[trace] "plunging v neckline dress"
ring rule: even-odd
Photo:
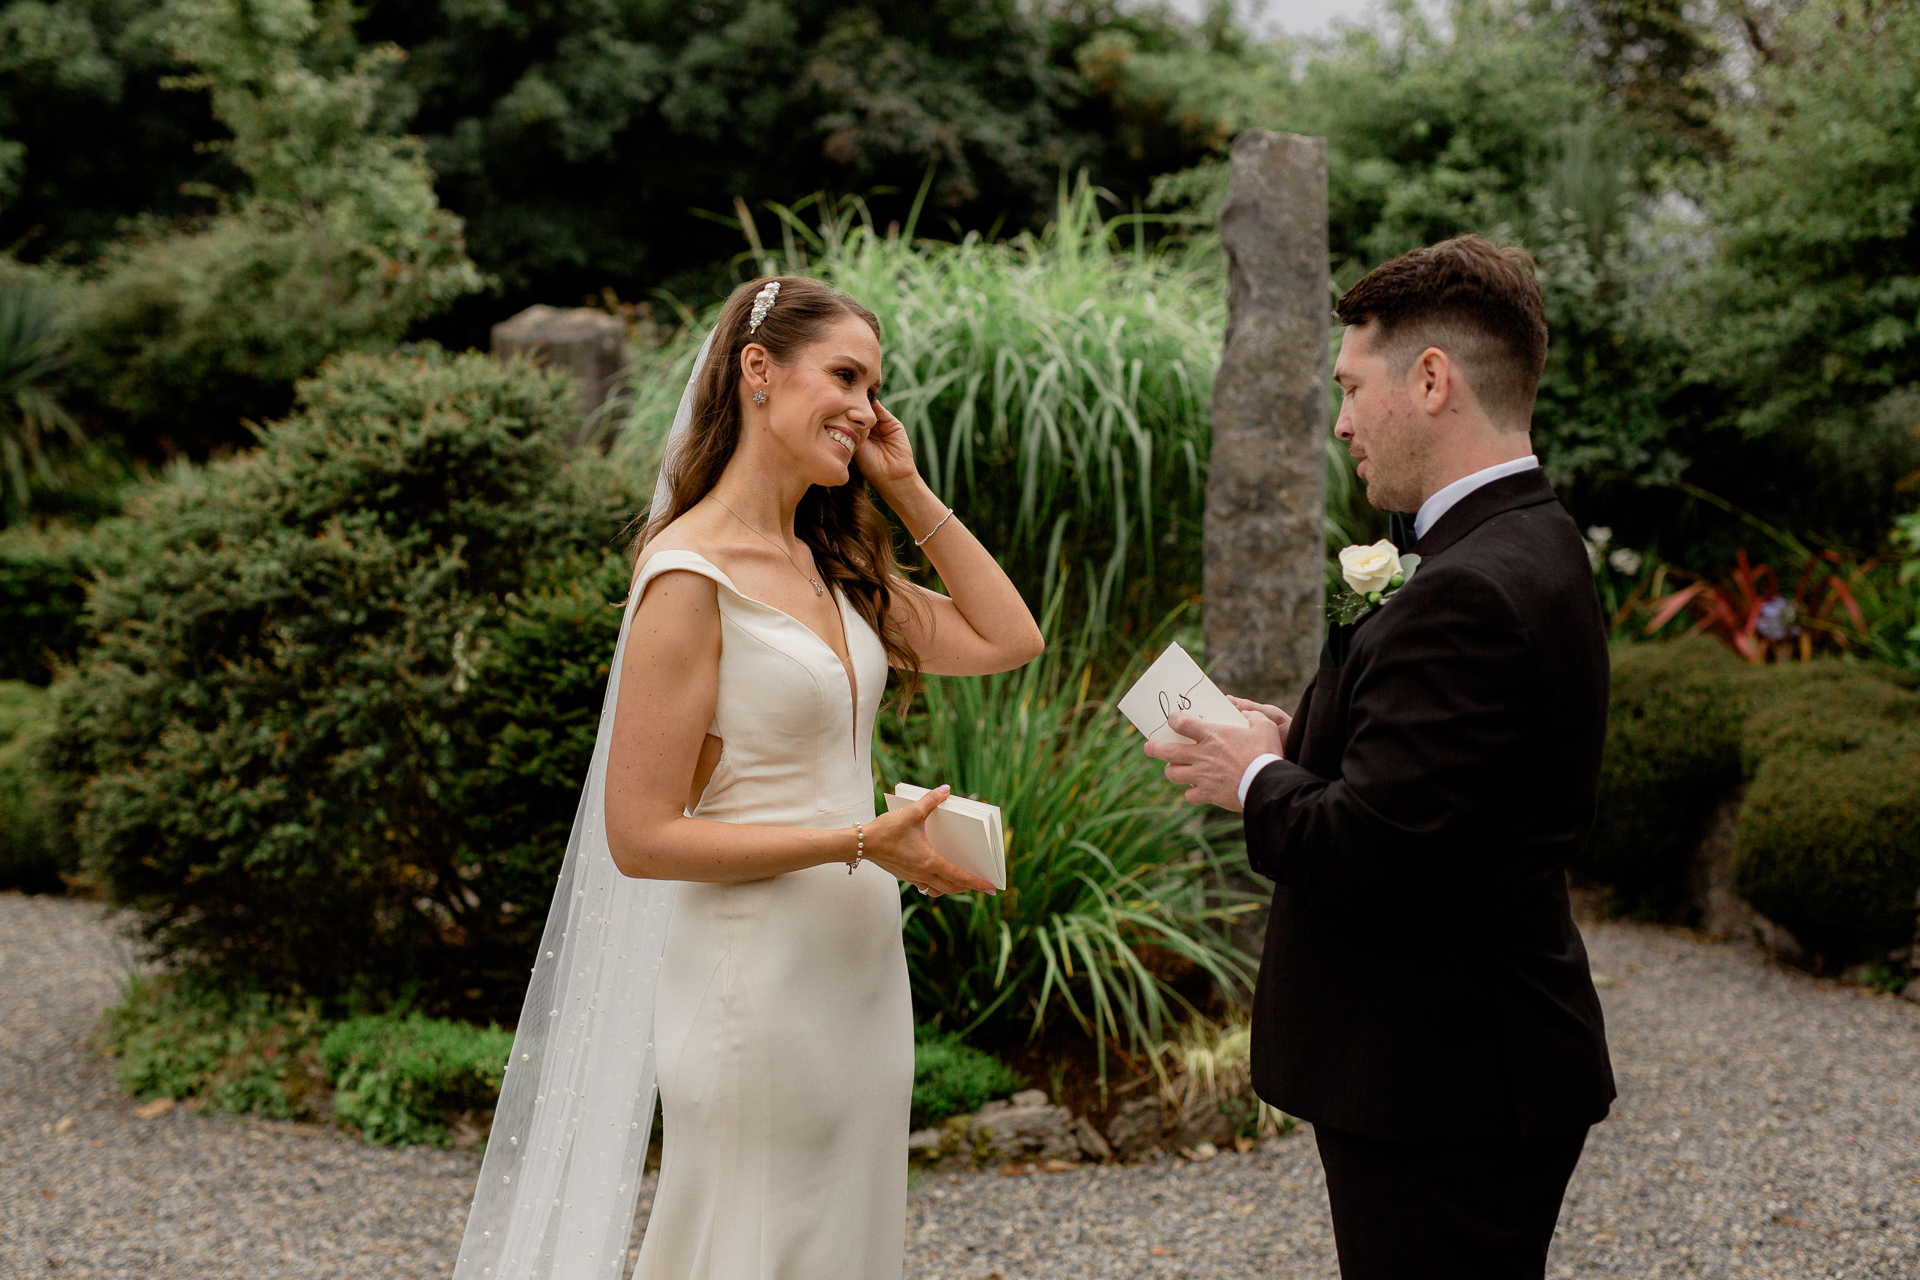
[[[913,1047],[912,1012],[901,932],[898,882],[880,867],[863,862],[853,874],[838,862],[744,884],[677,884],[656,999],[655,1032],[664,1141],[663,1162],[634,1280],[899,1280],[902,1268]],[[715,581],[722,629],[718,700],[709,732],[723,741],[722,755],[691,816],[748,825],[817,828],[848,827],[875,817],[870,738],[888,667],[881,639],[836,590],[854,680],[834,649],[797,618],[740,593],[725,573],[692,551],[664,550],[653,554],[635,583],[636,593],[664,571],[688,570]]]

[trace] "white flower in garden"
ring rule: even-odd
[[[1608,563],[1618,572],[1630,576],[1638,572],[1643,562],[1641,554],[1625,547],[1616,549],[1608,555]]]
[[[1361,596],[1386,590],[1394,576],[1401,574],[1401,565],[1397,550],[1391,541],[1384,539],[1368,546],[1354,544],[1341,549],[1339,557],[1343,578],[1351,589]]]
[[[1587,532],[1587,539],[1596,546],[1603,548],[1610,543],[1612,535],[1611,527],[1601,526],[1591,526]]]

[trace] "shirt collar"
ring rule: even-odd
[[[1422,503],[1414,519],[1415,538],[1422,538],[1444,514],[1470,493],[1488,484],[1511,475],[1515,475],[1540,467],[1537,456],[1530,454],[1476,471],[1439,489]]]

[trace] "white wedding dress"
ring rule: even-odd
[[[852,873],[837,863],[748,883],[678,883],[659,972],[653,1027],[664,1135],[663,1164],[634,1280],[898,1280],[902,1267],[914,1036],[896,879],[869,862]],[[722,571],[692,551],[664,550],[653,554],[634,585],[636,598],[662,572],[690,570],[716,582],[722,630],[718,702],[709,732],[724,742],[719,763],[691,816],[746,825],[818,828],[846,827],[875,817],[870,751],[874,719],[887,674],[886,652],[874,631],[836,592],[855,678],[829,645],[798,619],[740,593]]]

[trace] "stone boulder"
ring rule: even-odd
[[[1052,1105],[1043,1091],[1029,1089],[1004,1100],[989,1102],[973,1115],[953,1117],[940,1126],[914,1131],[908,1137],[909,1160],[918,1166],[945,1169],[973,1168],[992,1164],[1023,1164],[1057,1168],[1086,1160],[1109,1160],[1115,1154],[1103,1135],[1091,1123],[1065,1107]]]
[[[1043,1090],[1026,1090],[1004,1101],[986,1103],[970,1120],[967,1133],[976,1151],[984,1151],[987,1161],[1042,1162],[1053,1160],[1076,1162],[1084,1155],[1079,1136],[1080,1120],[1068,1108],[1051,1104]]]
[[[544,367],[563,369],[571,374],[578,388],[581,422],[568,437],[575,446],[604,440],[606,433],[594,419],[595,412],[606,400],[627,360],[627,325],[620,317],[590,308],[560,308],[535,304],[491,328],[492,350],[498,359],[526,358]]]
[[[1135,1159],[1155,1148],[1167,1149],[1171,1141],[1172,1118],[1164,1102],[1157,1095],[1132,1100],[1122,1105],[1107,1126],[1106,1137],[1115,1153],[1122,1159]]]
[[[1165,1151],[1195,1148],[1207,1143],[1220,1148],[1232,1146],[1237,1130],[1236,1123],[1217,1105],[1202,1098],[1184,1110],[1167,1103],[1157,1095],[1131,1101],[1123,1105],[1109,1123],[1106,1136],[1114,1152],[1122,1159],[1135,1159],[1156,1148]]]
[[[1204,520],[1204,623],[1212,676],[1225,690],[1291,708],[1315,672],[1324,629],[1325,499],[1330,319],[1327,140],[1254,129],[1237,136],[1230,149],[1228,186],[1217,222],[1227,262],[1228,321],[1211,403],[1212,434]]]

